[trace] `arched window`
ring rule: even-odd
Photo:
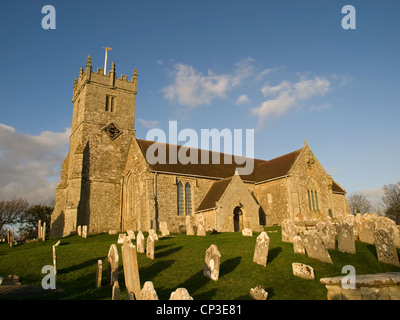
[[[184,195],[183,186],[181,182],[178,182],[177,187],[177,212],[178,216],[186,214],[184,212]]]
[[[191,186],[188,181],[185,185],[185,207],[186,215],[191,215],[192,213],[192,199]]]
[[[307,195],[308,195],[309,210],[312,211],[319,211],[318,195],[316,190],[316,188],[317,190],[315,180],[311,179],[308,185]]]

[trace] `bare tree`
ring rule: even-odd
[[[29,239],[36,238],[38,234],[38,222],[40,219],[42,223],[46,221],[46,228],[45,232],[47,236],[50,231],[51,214],[54,208],[53,206],[49,206],[38,204],[40,205],[32,205],[26,209],[24,213],[21,217],[21,222],[23,222],[23,226],[20,230],[23,234],[25,239]]]
[[[21,218],[24,213],[30,204],[24,199],[20,198],[15,198],[5,201],[0,201],[0,232],[5,224],[15,224],[21,222]]]
[[[369,212],[372,208],[371,202],[363,195],[355,193],[353,193],[347,198],[350,208],[350,212],[355,215],[355,214],[359,213],[363,214]]]
[[[391,218],[397,222],[395,223],[399,223],[400,219],[400,182],[398,182],[395,184],[384,185],[383,190],[384,190],[384,194],[382,198],[382,200],[385,205],[385,213],[387,217]]]

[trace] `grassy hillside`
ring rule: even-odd
[[[257,233],[252,237],[244,237],[239,233],[227,233],[209,234],[205,237],[189,236],[174,234],[155,242],[155,260],[149,260],[143,253],[138,253],[138,260],[141,284],[147,281],[152,281],[160,299],[168,299],[172,291],[179,287],[185,287],[195,299],[248,299],[249,289],[261,284],[269,294],[268,299],[290,299],[294,300],[309,299],[326,299],[326,288],[318,282],[321,277],[340,276],[343,265],[354,265],[357,274],[366,274],[393,271],[400,272],[400,268],[377,262],[375,246],[356,242],[357,255],[341,253],[336,250],[329,250],[334,265],[319,262],[304,255],[293,253],[293,244],[281,242],[281,227],[266,228],[271,239],[267,266],[263,267],[252,262]],[[85,239],[78,236],[63,237],[57,249],[57,285],[64,289],[64,293],[47,294],[42,298],[51,299],[111,299],[111,288],[108,284],[107,265],[107,256],[110,245],[117,242],[118,235],[94,234]],[[6,244],[0,244],[0,275],[5,277],[9,274],[19,275],[23,285],[40,285],[42,277],[41,270],[43,266],[52,264],[52,246],[59,239],[50,239],[45,242],[33,242],[11,248]],[[216,282],[204,277],[203,272],[205,251],[212,244],[216,244],[221,252],[220,278]],[[306,263],[314,268],[316,280],[306,280],[296,277],[292,273],[292,262]],[[103,260],[103,286],[95,289],[95,277],[98,258]],[[122,261],[121,245],[117,245],[120,257],[119,277],[122,299],[125,295],[125,288]]]

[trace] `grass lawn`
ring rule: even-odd
[[[354,265],[357,275],[392,271],[400,272],[400,268],[378,262],[375,247],[361,242],[356,243],[357,255],[341,253],[336,250],[329,250],[334,264],[326,264],[293,252],[293,244],[281,242],[281,227],[267,227],[266,231],[278,231],[269,233],[270,244],[267,267],[263,267],[252,262],[257,233],[250,237],[245,237],[238,233],[225,233],[209,234],[205,237],[190,236],[175,234],[155,242],[155,260],[149,260],[143,253],[138,253],[138,260],[141,285],[146,281],[152,281],[160,300],[168,300],[171,292],[180,287],[186,288],[195,300],[215,299],[219,300],[248,299],[249,289],[261,284],[269,294],[267,299],[276,300],[315,300],[326,299],[327,292],[325,286],[320,284],[319,279],[324,277],[339,276],[344,265]],[[57,285],[64,289],[64,293],[54,293],[34,298],[57,299],[111,299],[111,287],[108,283],[107,256],[110,245],[117,242],[118,235],[100,234],[92,234],[85,239],[75,235],[61,239],[61,243],[57,248]],[[10,274],[20,275],[22,285],[39,285],[44,276],[41,272],[43,265],[52,265],[52,246],[59,239],[50,239],[43,242],[33,242],[11,248],[6,244],[0,244],[0,275],[5,277]],[[221,254],[220,276],[217,282],[204,277],[203,272],[205,252],[211,244],[216,244]],[[306,263],[314,268],[316,280],[305,280],[292,275],[292,262]],[[95,277],[98,258],[103,260],[103,284],[101,288],[95,288]],[[125,288],[122,261],[121,245],[117,245],[120,257],[119,272],[119,280],[121,291],[121,298],[125,298]]]

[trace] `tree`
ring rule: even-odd
[[[395,184],[384,185],[383,190],[384,190],[384,194],[382,198],[382,200],[385,205],[385,213],[387,217],[391,218],[397,222],[398,224],[400,220],[400,182],[398,182]]]
[[[46,221],[46,229],[45,233],[48,234],[50,230],[51,214],[54,208],[50,205],[51,206],[41,205],[31,205],[25,212],[22,216],[21,220],[24,224],[21,230],[25,238],[30,238],[30,239],[38,237],[38,221],[41,220],[42,224]]]
[[[355,215],[355,214],[359,213],[363,214],[369,212],[372,208],[371,202],[364,195],[353,193],[347,198],[350,208],[350,212]]]
[[[15,198],[5,201],[0,201],[0,232],[5,225],[10,224],[16,224],[21,222],[21,218],[28,207],[29,203],[25,199],[19,198]]]

